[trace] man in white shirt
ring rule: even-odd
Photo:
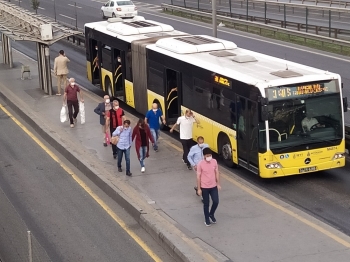
[[[315,126],[318,127],[324,127],[324,125],[320,125],[317,119],[315,118],[314,117],[314,113],[312,109],[308,110],[306,116],[302,121],[302,127],[305,133],[311,131],[311,127]]]
[[[179,117],[177,121],[171,129],[170,132],[172,133],[174,129],[177,125],[180,125],[180,138],[183,148],[183,156],[182,160],[187,166],[189,170],[192,170],[191,164],[189,162],[187,157],[193,142],[192,138],[193,138],[192,134],[193,124],[195,123],[199,124],[199,122],[195,117],[191,111],[191,110],[187,109],[184,116]]]

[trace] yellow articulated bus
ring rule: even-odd
[[[213,151],[221,155],[228,166],[240,165],[264,178],[270,178],[307,173],[341,167],[345,165],[344,114],[347,108],[347,99],[342,97],[340,75],[239,48],[232,42],[203,35],[191,35],[174,30],[171,26],[137,17],[126,20],[116,19],[86,24],[85,28],[88,78],[92,83],[97,84],[107,93],[124,101],[141,113],[145,113],[154,102],[158,103],[170,126],[187,109],[191,109],[201,123],[194,126],[193,137],[203,136]]]

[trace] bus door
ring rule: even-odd
[[[171,69],[166,69],[165,88],[166,86],[165,95],[165,107],[164,111],[166,112],[167,122],[171,124],[176,123],[177,119],[181,114],[181,101],[180,97],[181,89],[181,80],[180,73]]]
[[[100,70],[101,54],[99,46],[101,45],[95,40],[91,39],[90,40],[90,61],[91,65],[89,70],[91,71],[91,80],[92,84],[97,85],[99,85],[101,82],[101,74]]]
[[[124,96],[125,96],[124,87],[124,78],[123,69],[124,71],[123,65],[125,65],[125,63],[123,53],[125,53],[115,48],[114,47],[112,56],[113,58],[113,65],[112,69],[113,75],[113,85],[114,89],[113,93],[115,97],[123,101],[125,101]]]
[[[240,109],[236,108],[236,111],[238,114],[237,135],[238,151],[239,164],[253,171],[257,172],[258,160],[258,143],[257,139],[258,135],[258,121],[257,102],[252,101],[239,96]]]

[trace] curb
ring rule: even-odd
[[[104,192],[128,212],[140,225],[144,229],[156,240],[159,245],[163,248],[177,261],[191,262],[208,261],[218,261],[227,262],[232,261],[220,252],[207,244],[200,239],[181,230],[181,225],[164,216],[160,215],[158,211],[138,196],[138,192],[118,176],[118,187],[107,178],[108,170],[103,166],[90,161],[87,152],[74,148],[71,148],[68,141],[59,136],[55,131],[46,126],[29,106],[22,101],[6,87],[0,83],[0,95],[12,110],[14,111],[28,124],[48,143],[54,148]]]

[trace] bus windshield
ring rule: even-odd
[[[259,143],[261,148],[266,148],[266,135],[269,136],[271,151],[276,154],[311,149],[339,144],[343,136],[341,103],[340,92],[327,95],[314,96],[269,102],[269,111],[268,132],[266,132],[267,129],[260,128],[260,141]]]

